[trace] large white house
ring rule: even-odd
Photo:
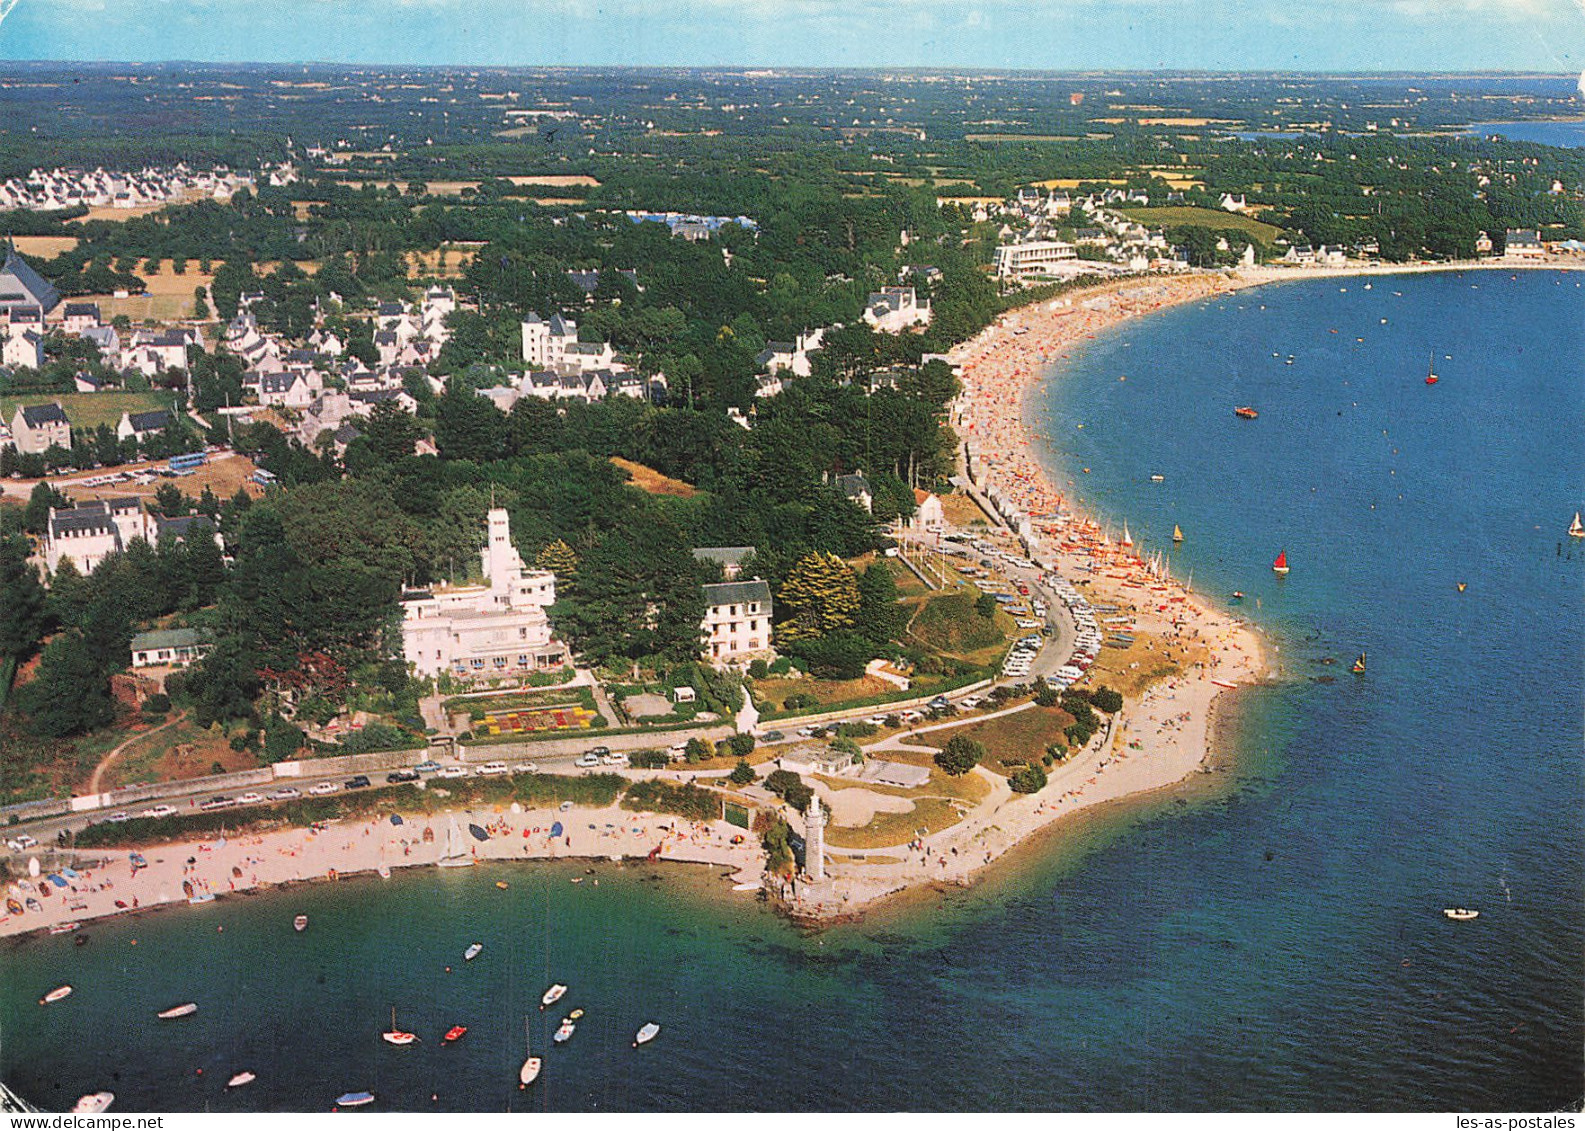
[[[52,575],[57,571],[62,560],[69,557],[80,573],[89,574],[110,554],[124,550],[136,539],[155,542],[155,524],[144,512],[138,498],[124,497],[81,503],[69,508],[50,508],[44,547],[44,559],[47,570]]]
[[[931,320],[932,312],[929,303],[919,301],[914,288],[889,286],[869,295],[862,318],[879,332],[898,333],[914,325],[928,325]]]
[[[46,404],[18,407],[11,421],[12,440],[19,453],[41,454],[54,445],[69,450],[71,446],[70,422],[58,402],[51,402]]]
[[[527,568],[511,540],[508,513],[503,507],[489,510],[487,542],[480,554],[485,585],[435,587],[403,596],[403,655],[419,676],[435,676],[444,671],[459,679],[493,679],[560,667],[569,660],[566,646],[555,639],[545,609],[555,601],[555,577],[550,571]]]
[[[702,586],[707,610],[701,628],[702,656],[715,666],[741,663],[770,654],[773,605],[770,587],[764,580],[755,579]]]
[[[541,319],[537,313],[531,313],[521,324],[523,360],[533,367],[550,368],[562,362],[568,348],[578,343],[577,323],[554,314],[548,321]]]

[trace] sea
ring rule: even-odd
[[[1585,275],[1542,271],[1471,272],[1279,283],[1115,326],[1055,363],[1027,406],[1052,475],[1214,601],[1232,600],[1268,636],[1281,679],[1225,697],[1212,766],[1180,787],[1080,815],[1015,851],[972,888],[914,894],[848,925],[801,931],[702,867],[568,863],[504,864],[340,880],[86,926],[84,946],[63,935],[0,947],[0,1078],[27,1101],[60,1112],[87,1091],[112,1090],[117,1111],[329,1110],[344,1091],[373,1091],[372,1111],[1113,1110],[1553,1110],[1581,1103],[1585,966],[1585,685],[1585,545],[1564,533],[1585,492]],[[546,1059],[539,1082],[519,1091],[516,1070],[528,1049]],[[393,1013],[421,1041],[403,1049],[380,1041]],[[571,1009],[585,1011],[564,1045],[550,1035]],[[155,1012],[188,1000],[197,1015],[161,1022]],[[662,1025],[655,1042],[634,1048],[634,1032],[648,1020]],[[64,981],[75,994],[45,1008],[36,999]],[[553,1010],[538,1007],[552,981],[570,988]],[[1478,920],[1450,922],[1446,907],[1478,909]],[[1269,564],[1284,549],[1293,571],[1279,579]],[[257,1081],[228,1091],[226,1079],[244,1069]]]
[[[1585,147],[1585,119],[1575,120],[1561,120],[1475,123],[1466,128],[1466,133],[1481,136],[1496,134],[1513,141],[1523,141],[1565,148]]]

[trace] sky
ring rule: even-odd
[[[1585,0],[0,0],[0,59],[252,61],[486,65],[905,66],[1039,69],[1382,70],[1525,70],[1578,73],[1585,67]]]

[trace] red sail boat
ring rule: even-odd
[[[1287,562],[1286,551],[1282,550],[1274,561],[1272,567],[1275,573],[1279,575],[1285,575],[1289,573],[1289,567]]]

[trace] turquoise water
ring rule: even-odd
[[[1561,533],[1585,494],[1585,303],[1572,275],[1484,273],[1270,286],[1125,326],[1088,344],[1035,403],[1090,503],[1160,547],[1176,521],[1188,537],[1173,559],[1202,592],[1246,591],[1249,613],[1279,641],[1288,682],[1243,693],[1225,746],[1234,768],[1142,805],[1095,814],[1024,849],[974,890],[921,898],[820,935],[799,932],[698,869],[599,865],[593,877],[572,864],[507,865],[314,886],[89,928],[88,946],[47,938],[0,949],[0,1075],[25,1097],[60,1111],[86,1090],[115,1090],[118,1109],[325,1110],[341,1091],[370,1088],[384,1110],[1546,1109],[1579,1099],[1585,940],[1582,751],[1585,554]],[[571,1042],[553,1049],[537,997],[551,979],[573,987],[562,1007],[588,1010]],[[515,1089],[526,1012],[547,1068],[530,1093]],[[393,1003],[422,1044],[398,1050],[378,1041]],[[196,1018],[156,1023],[155,1011],[185,999],[201,1004]],[[1363,679],[1318,661],[1370,653]],[[631,1034],[647,1019],[664,1025],[657,1042],[635,1051]],[[1448,923],[1439,909],[1456,904],[1482,909],[1475,923]],[[63,980],[78,992],[46,1010],[35,999]],[[223,1079],[247,1067],[259,1082],[227,1096]],[[441,1049],[438,1036],[456,1022],[471,1026],[461,1044]],[[1294,572],[1278,583],[1268,563],[1285,546]],[[1432,348],[1441,384],[1422,384]],[[1245,402],[1261,410],[1253,423],[1231,416]]]

